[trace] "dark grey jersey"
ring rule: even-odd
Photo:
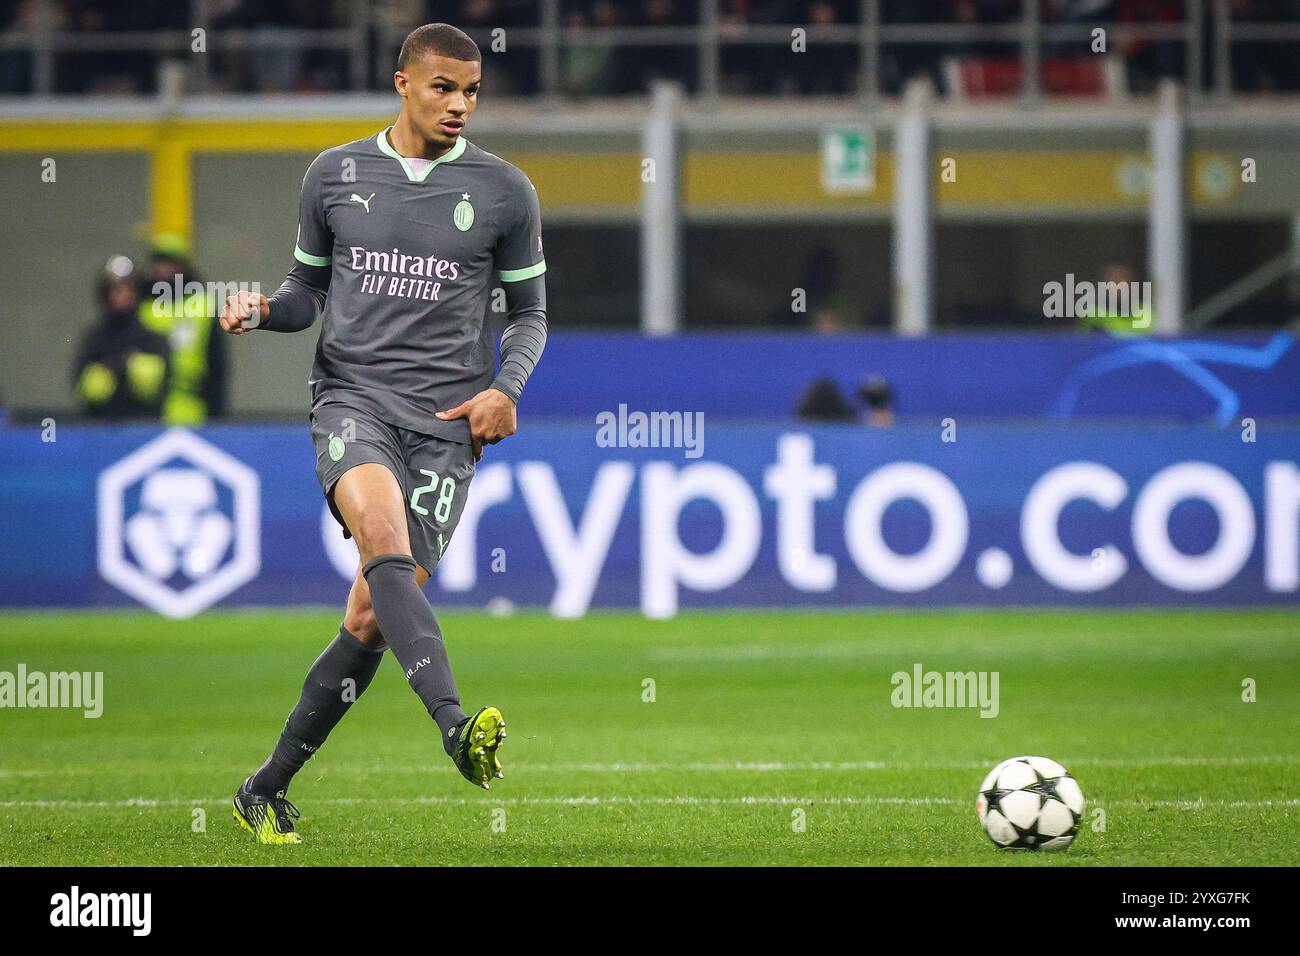
[[[273,312],[263,327],[289,332],[314,318],[314,307],[303,313],[299,284],[317,296],[327,288],[311,383],[313,408],[328,401],[346,401],[369,410],[386,422],[426,434],[468,443],[469,427],[464,419],[443,423],[433,413],[454,407],[491,384],[517,400],[545,341],[544,261],[538,195],[528,178],[515,166],[461,138],[448,152],[423,168],[394,151],[385,130],[374,136],[327,150],[314,159],[303,180],[295,258],[301,264],[271,299]],[[503,342],[502,373],[493,379],[496,351],[489,311],[493,289],[503,287],[510,310]]]

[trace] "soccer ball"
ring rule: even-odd
[[[1038,756],[1019,756],[1004,761],[993,768],[982,783],[977,802],[978,815],[985,831],[994,844],[1003,849],[1058,850],[1067,848],[1075,839],[1084,807],[1084,796],[1079,785],[1063,766],[1049,758]]]

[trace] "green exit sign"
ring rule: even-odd
[[[873,133],[865,126],[848,125],[823,128],[821,135],[820,146],[822,188],[831,193],[869,193],[875,188],[875,142]]]

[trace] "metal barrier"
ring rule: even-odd
[[[883,23],[880,0],[860,0],[856,24],[734,24],[720,16],[719,0],[701,0],[698,24],[666,26],[575,27],[563,25],[560,0],[539,0],[536,26],[466,28],[480,45],[490,49],[501,43],[537,51],[537,91],[543,98],[562,95],[562,56],[565,52],[612,47],[623,49],[681,47],[695,52],[695,85],[702,99],[718,99],[722,88],[721,51],[749,46],[787,46],[798,36],[806,44],[857,50],[857,97],[872,102],[879,96],[882,50],[902,45],[930,47],[996,43],[1016,48],[1022,99],[1033,100],[1042,95],[1040,71],[1045,48],[1053,44],[1094,41],[1099,30],[1111,44],[1144,41],[1182,43],[1184,51],[1181,73],[1176,77],[1192,96],[1230,97],[1234,45],[1245,43],[1300,43],[1300,23],[1233,20],[1229,0],[1185,0],[1182,20],[1144,23],[1043,22],[1038,3],[1022,2],[1020,20],[1003,23]],[[354,92],[386,86],[390,63],[372,55],[371,36],[379,49],[395,51],[413,24],[388,22],[367,0],[352,0],[347,26],[324,29],[211,29],[212,0],[188,0],[190,29],[130,32],[67,31],[57,28],[50,3],[36,2],[27,27],[0,35],[0,50],[30,52],[31,89],[40,96],[54,91],[55,60],[61,53],[102,52],[172,54],[189,60],[189,87],[200,94],[210,89],[209,60],[193,50],[200,35],[204,51],[327,49],[347,56],[349,89]],[[1207,31],[1211,42],[1212,72],[1208,90],[1203,53]]]

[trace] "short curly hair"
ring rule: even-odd
[[[427,54],[432,54],[462,61],[481,62],[481,53],[476,43],[463,31],[448,23],[433,23],[418,27],[406,36],[400,51],[397,64],[397,70],[405,70],[411,61]]]

